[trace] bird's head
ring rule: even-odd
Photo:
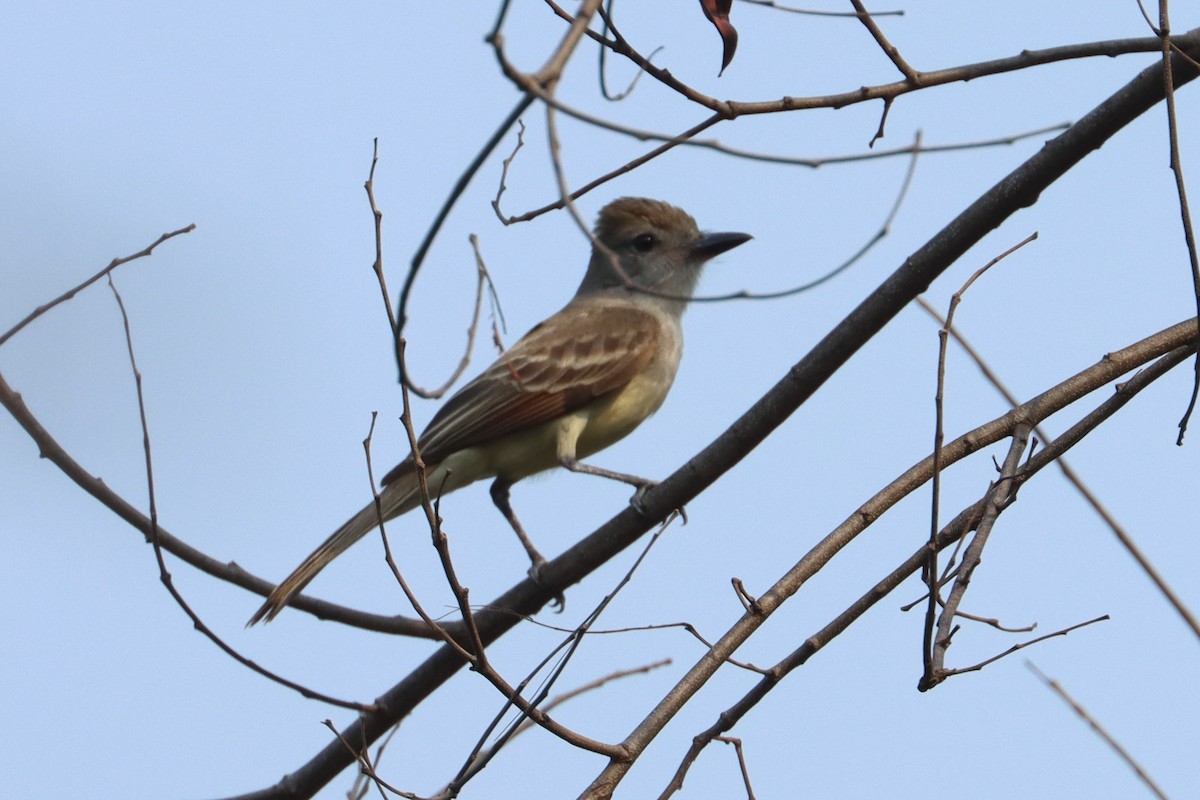
[[[710,259],[749,240],[750,235],[742,233],[705,233],[700,231],[694,219],[680,208],[661,201],[643,198],[625,197],[611,202],[600,211],[594,231],[596,245],[579,293],[626,287],[628,281],[653,293],[678,298],[691,298],[702,266]]]

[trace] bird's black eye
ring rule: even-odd
[[[632,242],[634,249],[643,253],[648,252],[654,248],[657,243],[657,239],[653,234],[647,233],[643,233],[636,236]]]

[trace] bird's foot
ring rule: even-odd
[[[649,518],[651,517],[646,508],[644,502],[646,492],[658,486],[660,482],[656,481],[647,480],[640,484],[630,500],[630,505],[638,514],[644,518]],[[664,520],[669,523],[677,514],[685,526],[688,522],[688,517],[685,507],[678,507]]]
[[[649,516],[645,508],[644,501],[646,492],[658,486],[660,482],[652,480],[645,480],[636,484],[636,489],[630,500],[630,504],[637,513],[644,517]]]
[[[548,584],[544,579],[544,569],[546,565],[546,560],[539,555],[533,562],[527,572],[528,577],[539,585],[546,588],[550,588]],[[555,592],[550,602],[551,608],[557,613],[562,613],[565,609],[565,594],[560,590],[554,590]]]

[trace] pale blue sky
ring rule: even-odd
[[[117,257],[191,222],[197,230],[118,272],[145,381],[160,518],[169,530],[215,557],[278,580],[369,496],[360,443],[376,410],[378,470],[404,455],[398,387],[372,264],[373,238],[363,184],[379,136],[378,193],[393,291],[449,186],[517,99],[482,39],[494,19],[491,4],[13,4],[0,12],[0,330]],[[267,787],[330,741],[322,719],[353,719],[250,674],[194,632],[163,589],[143,537],[75,488],[7,417],[0,424],[0,638],[0,706],[7,722],[0,795],[212,798]],[[932,787],[973,798],[1140,796],[1137,780],[1014,658],[919,695],[921,617],[897,609],[923,592],[914,580],[793,675],[739,727],[758,797],[927,797]],[[852,510],[930,449],[937,328],[915,307],[902,314],[764,445],[688,507],[691,524],[669,530],[601,627],[688,621],[715,638],[742,613],[728,579],[758,594]],[[980,280],[957,313],[960,327],[1022,399],[1195,311],[1167,160],[1164,110],[1156,107],[969,253],[926,296],[940,308],[975,268],[1036,230],[1041,238]],[[1082,501],[1049,469],[1003,518],[969,593],[966,610],[1047,632],[1108,612],[1113,620],[1026,651],[1109,727],[1176,798],[1197,784],[1197,644]],[[890,236],[854,269],[815,292],[779,301],[700,304],[687,313],[687,357],[662,413],[595,461],[610,468],[664,477],[719,434],[915,248],[1040,146],[1037,138],[1007,147],[925,156]],[[808,170],[679,150],[580,199],[587,218],[616,195],[656,196],[687,208],[705,229],[749,231],[757,238],[711,265],[701,291],[773,290],[805,282],[840,262],[879,228],[908,166],[901,158]],[[472,184],[432,250],[415,295],[409,362],[423,384],[440,383],[459,356],[473,293],[474,263],[466,236],[478,233],[505,310],[509,343],[568,299],[587,259],[587,243],[564,213],[505,229],[489,208],[512,135]],[[100,284],[40,320],[0,349],[0,371],[67,450],[131,502],[146,505],[140,431],[116,305]],[[624,33],[682,79],[715,96],[750,100],[841,91],[897,77],[859,24],[734,5],[741,51],[718,81],[719,41],[691,0],[618,6]],[[1187,602],[1200,605],[1196,531],[1199,420],[1185,449],[1173,445],[1191,378],[1187,367],[1159,382],[1069,457]],[[1076,120],[1156,58],[1143,55],[1062,64],[901,97],[879,147],[973,141]],[[261,600],[171,561],[175,581],[200,614],[234,646],[270,668],[326,692],[369,702],[424,658],[431,645],[340,628],[291,611],[267,627],[241,627]],[[928,3],[880,23],[914,65],[930,70],[1071,42],[1148,35],[1134,5],[1076,2]],[[738,655],[761,666],[779,660],[899,562],[927,535],[927,489],[881,520],[805,588]],[[679,631],[594,638],[559,689],[669,656],[674,664],[564,705],[561,720],[598,739],[619,740],[703,651]],[[463,673],[405,723],[381,766],[388,780],[428,794],[451,776],[501,699],[476,676]],[[865,152],[881,108],[876,104],[727,123],[710,133],[738,147],[812,158]],[[558,473],[517,486],[513,503],[544,552],[556,555],[625,505],[627,488]],[[525,558],[480,485],[446,500],[446,527],[473,600],[491,598],[524,576]],[[603,763],[535,731],[468,786],[463,797],[576,797]],[[755,680],[729,668],[671,726],[622,787],[626,798],[656,796],[691,740]],[[578,56],[560,90],[566,101],[639,127],[677,133],[706,116],[648,80],[622,105],[597,98],[592,52]],[[316,595],[381,612],[406,612],[371,536],[311,585]],[[568,180],[577,187],[648,146],[560,120]],[[544,114],[534,110],[502,204],[514,214],[557,196],[546,158]],[[1004,412],[1003,403],[958,353],[950,358],[946,433],[952,436]],[[389,531],[408,577],[434,610],[451,602],[420,523],[401,519]],[[513,59],[536,70],[562,28],[541,3],[520,3],[506,32]],[[712,747],[691,771],[684,797],[738,797],[734,754]],[[978,497],[1005,448],[992,448],[946,474],[944,516]],[[516,681],[558,638],[531,628],[496,645],[495,660]],[[567,613],[548,622],[576,625],[630,564],[631,552],[568,593]],[[956,637],[952,663],[967,665],[1024,639],[969,625]],[[1200,175],[1199,111],[1191,85],[1179,95],[1185,166]],[[1177,3],[1175,29],[1195,26],[1194,10]],[[1057,433],[1084,413],[1074,408],[1049,425]],[[471,373],[495,352],[482,336]],[[320,795],[344,797],[349,771]],[[614,85],[632,73],[615,61]],[[438,406],[418,403],[421,424]]]

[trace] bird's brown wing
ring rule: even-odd
[[[424,461],[434,465],[456,451],[548,422],[578,409],[595,399],[623,387],[647,366],[657,350],[662,334],[660,317],[634,306],[599,303],[571,304],[531,330],[492,365],[451,397],[435,415],[417,443]],[[382,480],[385,486],[407,469],[407,462],[390,471]]]

